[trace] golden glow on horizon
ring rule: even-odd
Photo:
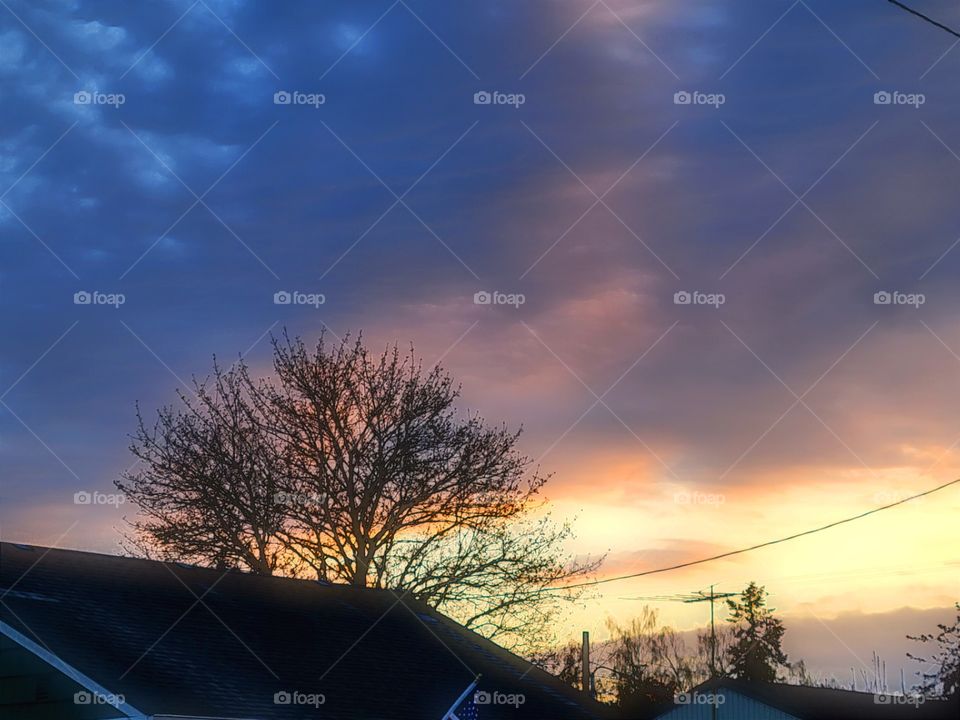
[[[687,592],[717,584],[725,591],[736,591],[753,579],[769,588],[778,609],[787,614],[807,614],[814,606],[818,617],[829,618],[849,612],[884,613],[907,605],[918,608],[946,607],[955,602],[960,568],[960,550],[956,543],[955,519],[960,509],[960,490],[957,486],[822,533],[707,564],[598,586],[589,610],[572,612],[566,624],[571,631],[586,623],[599,632],[593,612],[597,606],[621,623],[634,614],[643,602],[624,599]],[[899,468],[877,475],[865,470],[848,470],[835,482],[783,484],[777,489],[742,488],[721,499],[704,497],[701,502],[671,502],[662,498],[633,507],[577,502],[569,497],[554,503],[559,513],[578,514],[576,552],[590,553],[611,552],[599,577],[610,577],[684,562],[782,537],[887,504],[946,481],[942,478],[916,482],[920,472]],[[702,625],[702,616],[688,607],[673,603],[661,608],[664,619],[683,629]]]

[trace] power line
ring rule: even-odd
[[[960,483],[960,477],[954,480],[928,490],[880,507],[812,529],[781,538],[697,560],[646,571],[562,586],[544,588],[544,590],[564,590],[597,585],[628,579],[661,573],[706,563],[789,541],[816,533],[872,515],[934,493],[956,484]]]
[[[825,582],[834,581],[846,581],[852,579],[870,579],[894,576],[903,577],[914,577],[949,572],[956,572],[960,565],[960,561],[948,561],[944,563],[919,567],[915,565],[892,568],[864,568],[857,571],[837,571],[833,572],[769,577],[766,583],[770,585],[782,586],[787,585],[792,587],[813,584],[821,585]],[[641,601],[652,603],[681,602],[694,595],[676,594],[674,595],[631,596],[619,597],[618,600]]]
[[[929,23],[945,31],[958,38],[960,38],[960,32],[957,31],[943,24],[896,0],[888,0],[888,2],[897,6],[909,13],[920,18]]]

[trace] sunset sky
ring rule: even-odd
[[[3,0],[0,4],[0,397],[0,529],[5,540],[115,552],[128,507],[75,505],[76,491],[113,492],[112,481],[133,462],[127,448],[137,402],[151,411],[210,368],[212,355],[268,370],[270,333],[285,328],[306,338],[362,332],[372,346],[412,342],[427,364],[439,361],[463,384],[463,408],[523,429],[522,449],[553,477],[546,488],[555,516],[575,518],[575,553],[609,553],[599,577],[638,572],[751,545],[885,505],[960,476],[960,202],[960,51],[953,37],[881,0],[686,0],[551,0],[283,2],[281,8],[239,0],[172,0],[162,3]],[[763,584],[789,628],[829,629],[819,650],[820,667],[846,669],[939,619],[958,597],[960,488],[954,488],[812,537],[686,570],[605,585],[565,626],[603,634],[604,617],[627,620],[646,596]],[[705,605],[661,604],[664,620],[684,629],[704,623]],[[922,2],[925,13],[960,27],[955,1]],[[322,306],[274,304],[282,291],[324,295]],[[74,294],[123,294],[123,305],[74,304]],[[522,94],[522,104],[475,104],[477,92]],[[323,104],[274,104],[279,91],[323,96]],[[522,296],[523,304],[475,304],[482,291]],[[677,304],[683,292],[722,297],[712,304]]]

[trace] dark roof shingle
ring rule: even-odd
[[[543,720],[604,717],[605,710],[536,667],[410,598],[391,592],[283,578],[273,578],[101,554],[0,543],[0,596],[0,619],[144,712],[214,717],[295,718],[310,716],[309,708],[274,704],[275,692],[322,694],[326,700],[314,717],[413,720],[438,720],[478,674],[478,690],[526,696],[523,706],[483,706],[483,717]]]

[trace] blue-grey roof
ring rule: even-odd
[[[603,718],[604,709],[520,658],[410,598],[393,592],[254,575],[100,554],[0,543],[0,620],[112,692],[123,694],[129,704],[148,714],[251,718],[332,718],[438,720],[479,674],[478,692],[500,693],[500,701],[523,693],[524,705],[496,704],[480,706],[480,719]],[[276,693],[324,696],[321,706],[275,704]]]

